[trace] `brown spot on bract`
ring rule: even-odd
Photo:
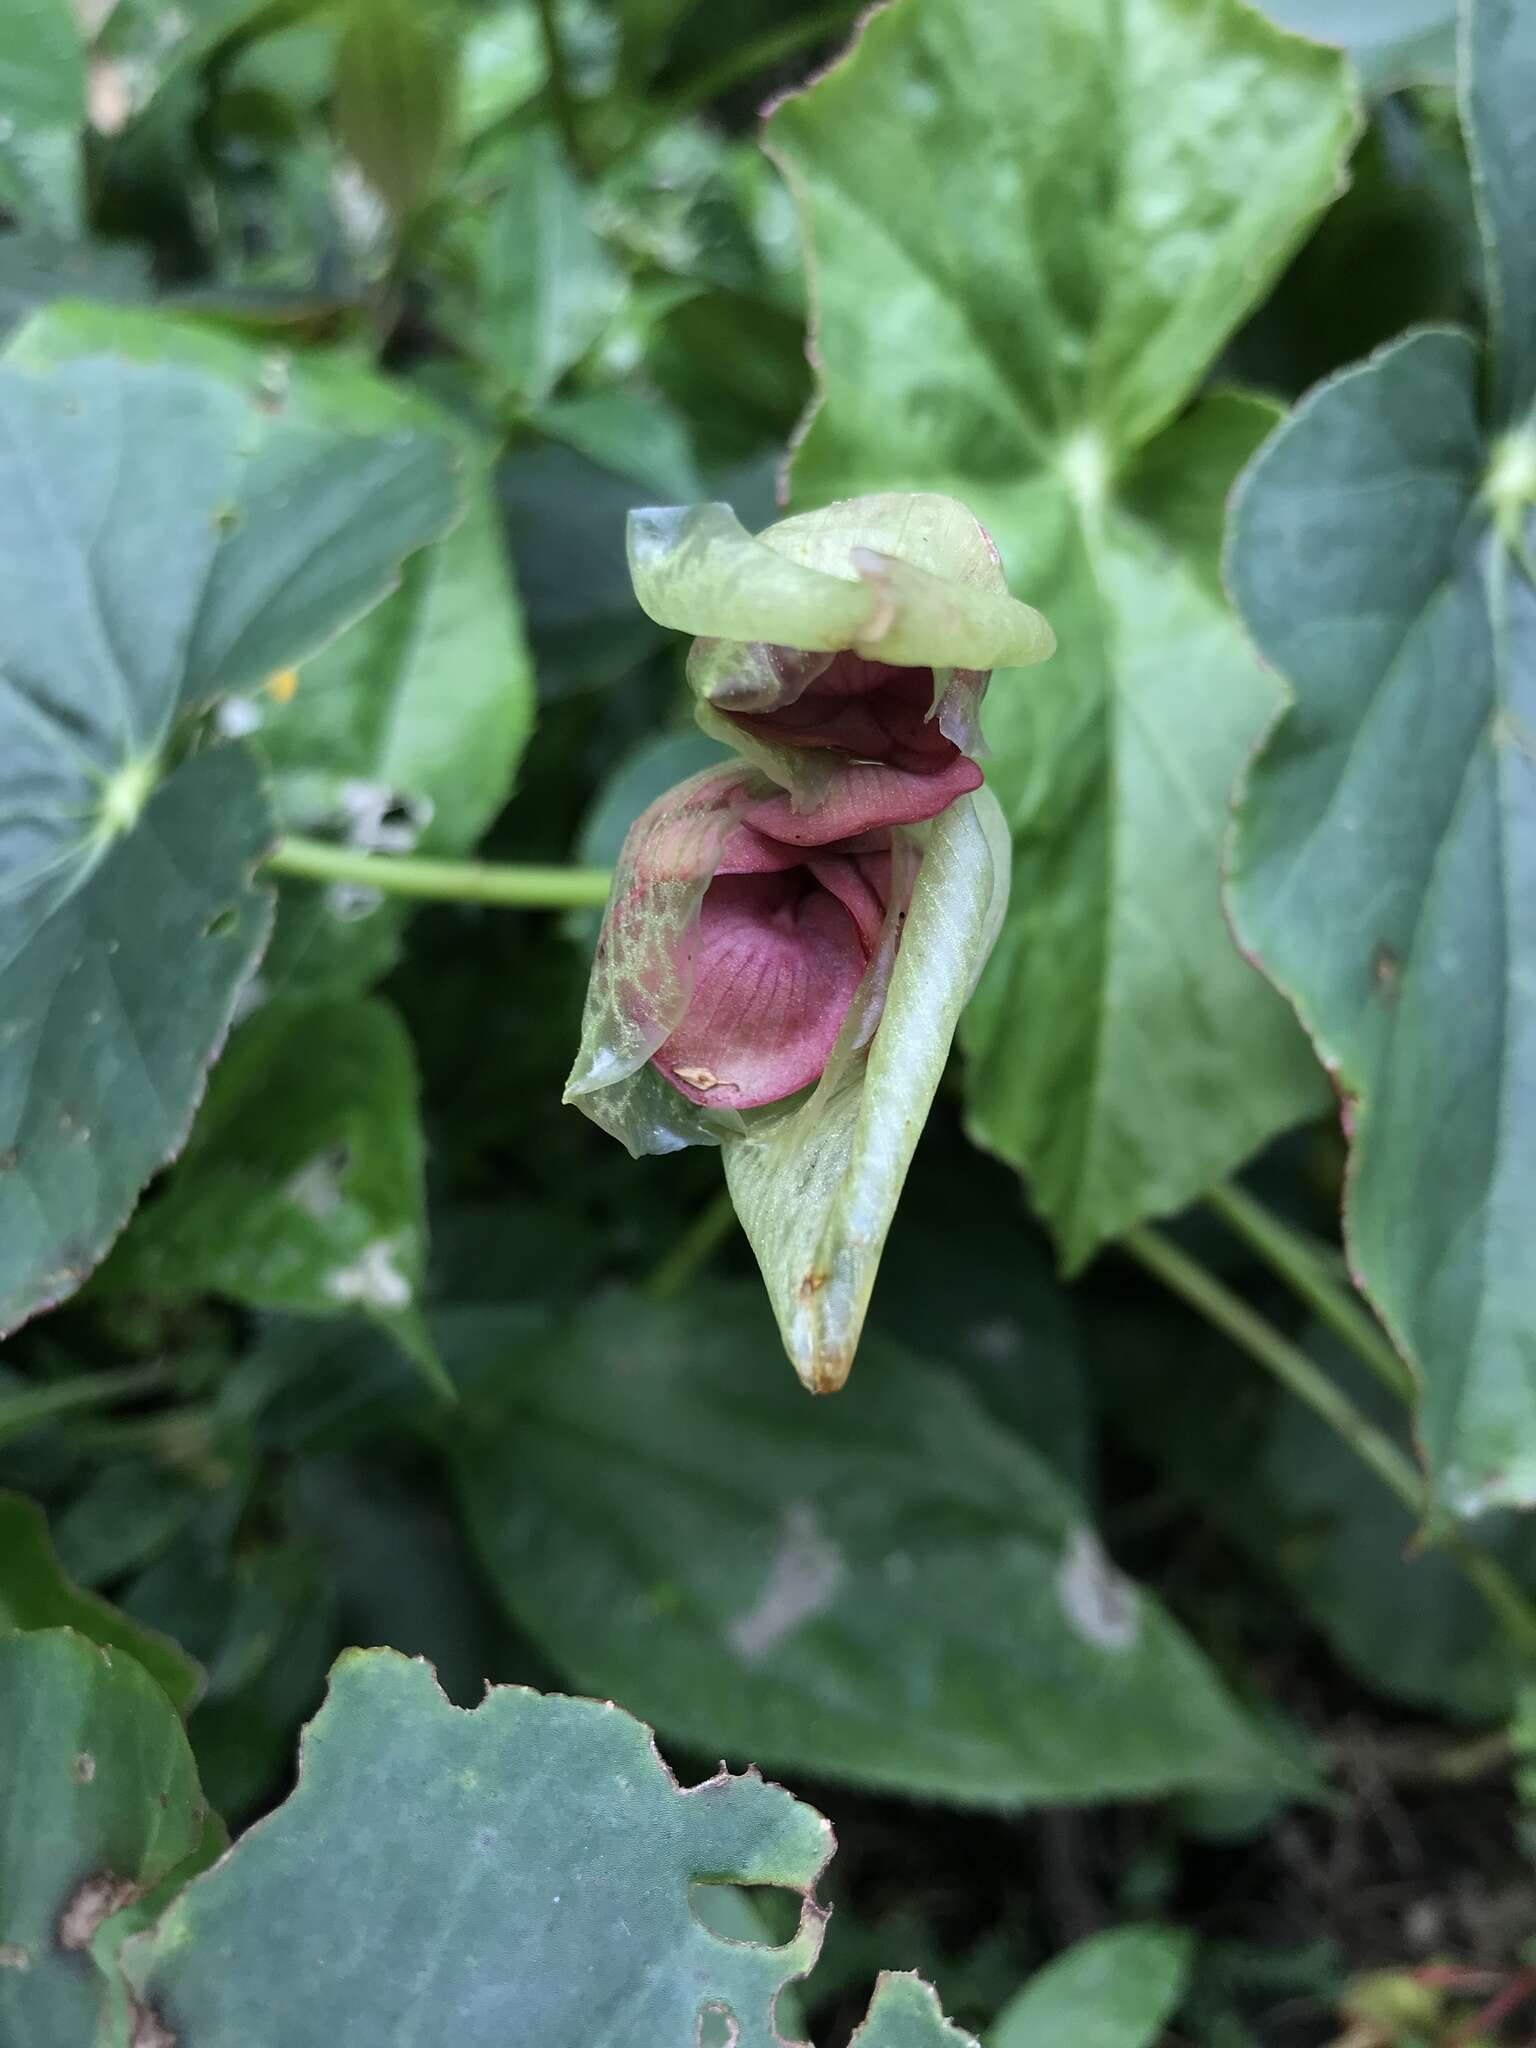
[[[1371,961],[1371,979],[1375,991],[1386,1000],[1390,1001],[1396,998],[1401,977],[1402,959],[1397,950],[1385,942],[1381,942],[1374,950]]]
[[[57,1937],[61,1947],[74,1954],[86,1951],[98,1930],[107,1919],[140,1896],[143,1889],[132,1880],[119,1878],[109,1873],[99,1873],[84,1879],[71,1896],[57,1920]]]
[[[132,2000],[129,2048],[178,2048],[178,2038],[151,2008],[137,2000]]]
[[[92,1783],[96,1774],[96,1764],[94,1756],[89,1751],[83,1751],[75,1757],[72,1773],[76,1783],[86,1785]]]
[[[802,1299],[810,1300],[826,1286],[830,1276],[824,1271],[813,1269],[803,1277],[798,1286],[797,1293]]]
[[[12,1146],[0,1152],[0,1173],[13,1171],[19,1163],[19,1153],[16,1147]]]

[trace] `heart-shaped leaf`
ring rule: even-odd
[[[349,369],[293,370],[288,360],[138,314],[71,308],[40,316],[18,335],[0,375],[0,1016],[0,1330],[73,1290],[118,1232],[144,1179],[182,1142],[236,996],[264,942],[271,900],[250,878],[274,830],[253,758],[242,747],[200,748],[198,716],[217,695],[292,664],[383,594],[404,554],[447,526],[456,512],[455,451],[414,402]]]
[[[1183,1786],[1295,1788],[1301,1782],[1156,1600],[1114,1568],[1072,1490],[948,1369],[928,1369],[877,1331],[867,1335],[865,1365],[834,1402],[812,1403],[774,1361],[772,1333],[754,1286],[699,1288],[666,1312],[619,1297],[532,1334],[521,1311],[459,1310],[435,1325],[462,1402],[445,1427],[476,1540],[506,1608],[579,1687],[625,1699],[670,1736],[715,1753],[955,1802],[988,1806],[1149,1794]]]
[[[65,1574],[50,1542],[46,1518],[36,1504],[16,1494],[0,1494],[0,1632],[69,1627],[96,1644],[131,1655],[158,1683],[180,1712],[185,1713],[194,1703],[201,1688],[201,1674],[191,1659],[169,1638],[139,1625],[97,1596],[79,1589]]]
[[[136,1219],[101,1275],[101,1284],[175,1299],[213,1291],[267,1310],[317,1315],[363,1311],[388,1327],[434,1378],[437,1370],[418,1304],[427,1248],[422,1150],[413,1055],[408,1035],[393,1011],[381,1001],[279,999],[265,1005],[242,1027],[215,1073],[189,1145],[158,1200]]]
[[[0,1636],[0,1850],[0,2037],[8,2043],[94,2043],[107,1988],[90,1951],[105,1923],[195,1852],[203,1835],[205,1814],[185,1733],[169,1700],[133,1658],[62,1627]]]
[[[1054,626],[1060,650],[1041,670],[995,679],[982,722],[994,751],[987,770],[1016,840],[1012,911],[965,1027],[973,1130],[1025,1173],[1070,1262],[1143,1216],[1176,1208],[1322,1098],[1300,1034],[1230,941],[1217,893],[1227,790],[1275,701],[1221,600],[1214,562],[1223,494],[1262,429],[1261,409],[1232,397],[1204,401],[1171,428],[1223,344],[1336,187],[1354,116],[1343,61],[1277,33],[1237,0],[1194,9],[1181,0],[1047,0],[1026,10],[979,0],[924,0],[872,12],[850,57],[774,113],[768,139],[795,187],[813,257],[822,399],[790,473],[797,505],[894,487],[953,493],[994,535],[1012,583]]]
[[[1230,890],[1242,938],[1295,1005],[1350,1106],[1353,1148],[1345,1221],[1354,1267],[1423,1376],[1422,1444],[1448,1503],[1463,1512],[1536,1501],[1536,1319],[1527,1269],[1536,1220],[1536,595],[1532,580],[1536,522],[1536,162],[1528,143],[1536,88],[1536,15],[1505,0],[1472,0],[1465,30],[1464,112],[1480,191],[1494,323],[1492,431],[1480,419],[1481,352],[1469,335],[1446,330],[1417,333],[1311,395],[1249,471],[1232,514],[1231,588],[1259,648],[1297,696],[1253,770],[1240,811]]]
[[[243,2048],[254,2039],[312,2048],[351,2038],[394,2039],[413,2028],[462,2048],[504,2048],[510,2038],[553,2043],[602,2040],[618,2048],[719,2039],[747,2048],[784,2048],[773,2018],[778,1990],[808,1969],[820,1947],[822,1914],[810,1893],[831,1849],[830,1828],[815,1812],[750,1772],[681,1790],[661,1762],[647,1730],[612,1705],[495,1687],[472,1713],[450,1706],[426,1666],[387,1652],[349,1652],[334,1669],[327,1703],[304,1737],[298,1789],[212,1872],[193,1882],[151,1933],[124,1946],[123,1964],[139,1998],[171,2038],[204,2048]],[[700,1881],[786,1886],[803,1897],[798,1933],[780,1948],[725,1940],[707,1931],[690,1908],[690,1885]]]

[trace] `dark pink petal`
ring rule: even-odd
[[[814,1081],[823,1069],[867,962],[859,928],[841,900],[802,868],[776,873],[745,873],[718,877],[706,893],[695,940],[693,996],[684,1018],[654,1057],[654,1064],[679,1092],[700,1105],[744,1109],[779,1100]]]
[[[820,886],[838,899],[854,923],[866,961],[876,949],[884,919],[890,870],[889,854],[853,858],[842,853],[810,858],[808,869]]]
[[[747,817],[751,832],[797,847],[823,846],[855,837],[874,828],[911,824],[937,815],[954,800],[982,785],[982,772],[975,762],[952,752],[952,759],[936,773],[917,774],[879,763],[850,763],[836,778],[826,798],[812,811],[795,813],[788,794],[776,794],[752,808]]]
[[[934,718],[934,677],[931,669],[901,668],[846,654],[840,655],[795,698],[770,711],[730,713],[746,730],[765,740],[785,744],[833,748],[863,760],[884,762],[916,774],[944,768],[959,751]]]

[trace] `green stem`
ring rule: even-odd
[[[394,896],[539,909],[599,907],[606,901],[611,871],[594,867],[511,865],[368,853],[302,837],[287,837],[281,841],[266,863],[274,872],[317,882],[358,884]]]
[[[665,1303],[680,1295],[729,1234],[736,1221],[735,1211],[728,1189],[722,1188],[699,1213],[658,1264],[641,1289],[645,1296],[652,1303]]]
[[[568,156],[575,169],[585,168],[584,152],[577,112],[577,101],[572,82],[568,59],[557,16],[556,0],[534,0],[548,65],[548,92],[551,110]]]
[[[62,1381],[0,1396],[0,1443],[4,1443],[32,1429],[67,1414],[109,1407],[147,1393],[162,1391],[172,1385],[172,1375],[164,1364],[152,1363],[140,1367],[78,1374]]]
[[[1416,1395],[1411,1373],[1379,1326],[1352,1295],[1333,1281],[1320,1256],[1303,1235],[1276,1217],[1240,1187],[1226,1183],[1208,1190],[1203,1200],[1312,1307],[1318,1316],[1394,1394],[1409,1402]]]
[[[1425,1486],[1416,1465],[1385,1432],[1372,1423],[1315,1362],[1179,1246],[1150,1226],[1140,1226],[1121,1236],[1120,1247],[1269,1371],[1334,1430],[1417,1517],[1425,1512]],[[1525,1594],[1497,1560],[1462,1535],[1443,1533],[1446,1547],[1525,1658],[1536,1660],[1536,1614]]]

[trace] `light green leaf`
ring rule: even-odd
[[[334,117],[340,142],[382,199],[402,230],[432,196],[454,124],[457,53],[446,10],[428,0],[349,0],[336,58]]]
[[[1478,352],[1466,335],[1436,330],[1413,336],[1313,394],[1264,450],[1233,507],[1232,589],[1260,651],[1293,686],[1297,699],[1254,767],[1241,806],[1231,877],[1232,906],[1245,942],[1292,1000],[1349,1103],[1354,1152],[1345,1219],[1354,1268],[1424,1376],[1421,1442],[1448,1502],[1461,1512],[1536,1501],[1536,1326],[1526,1268],[1536,1217],[1536,1011],[1530,994],[1536,939],[1536,596],[1481,498],[1492,457],[1477,422]],[[1528,509],[1514,504],[1515,530],[1533,531]]]
[[[186,1737],[170,1701],[134,1659],[61,1627],[0,1638],[0,1831],[0,2037],[11,2043],[94,2043],[106,1988],[89,1951],[104,1922],[194,1853],[203,1834],[204,1813]]]
[[[490,189],[480,204],[464,209],[428,262],[439,281],[444,327],[478,359],[493,388],[516,406],[536,405],[548,397],[562,376],[592,346],[624,297],[625,279],[592,229],[586,196],[568,168],[559,139],[548,126],[525,126],[504,137],[475,168]]]
[[[472,466],[468,512],[459,527],[406,562],[397,591],[298,671],[242,698],[236,709],[275,771],[275,799],[280,818],[291,831],[340,838],[359,849],[461,856],[470,851],[507,799],[534,720],[533,670],[490,481]],[[287,993],[352,993],[379,979],[395,958],[406,914],[400,905],[362,892],[284,883],[268,979]]]
[[[68,0],[8,0],[0,58],[0,210],[11,213],[21,226],[72,240],[85,226],[82,139],[86,117],[86,63],[81,36]]]
[[[1345,47],[1358,68],[1364,85],[1376,97],[1419,83],[1448,84],[1454,81],[1457,0],[1258,0],[1262,11],[1280,27],[1316,40]]]
[[[872,1330],[865,1367],[834,1402],[812,1404],[776,1363],[767,1319],[753,1287],[704,1288],[669,1310],[604,1300],[552,1332],[533,1333],[515,1313],[464,1310],[442,1319],[437,1333],[462,1394],[448,1440],[476,1541],[506,1607],[580,1688],[626,1699],[668,1734],[705,1751],[983,1807],[1149,1794],[1184,1785],[1296,1787],[1297,1781],[1155,1599],[1114,1570],[1069,1488],[948,1370],[929,1370]]]
[[[241,1027],[215,1073],[188,1147],[156,1201],[137,1218],[101,1276],[101,1284],[174,1300],[205,1292],[221,1293],[260,1309],[315,1315],[363,1311],[391,1330],[431,1372],[432,1354],[418,1308],[426,1251],[422,1146],[413,1055],[408,1035],[391,1008],[378,1000],[278,999],[263,1006]]]
[[[201,1686],[201,1675],[191,1659],[169,1638],[139,1626],[104,1600],[81,1590],[66,1577],[50,1542],[46,1518],[38,1505],[18,1495],[0,1492],[0,1633],[69,1627],[95,1644],[130,1655],[156,1680],[178,1711],[185,1714],[194,1703]]]
[[[945,2019],[935,1992],[914,1973],[881,1973],[865,2020],[852,2038],[849,2048],[976,2048],[973,2038]]]
[[[830,1830],[816,1813],[750,1773],[681,1791],[661,1763],[646,1729],[611,1705],[496,1687],[472,1713],[450,1706],[427,1669],[388,1652],[352,1652],[334,1668],[328,1700],[305,1736],[297,1791],[212,1872],[192,1882],[151,1933],[124,1945],[122,1962],[141,2001],[176,2038],[210,2048],[280,2039],[286,2048],[317,2048],[350,2037],[390,2038],[413,2026],[464,2048],[502,2048],[514,2036],[555,2044],[602,2038],[614,2048],[648,2048],[716,2037],[750,2048],[783,2048],[772,2014],[779,1987],[807,1970],[819,1947],[821,1916],[810,1892],[830,1850]],[[786,1886],[804,1897],[799,1933],[779,1949],[725,1941],[706,1931],[690,1910],[689,1885],[697,1879]]]
[[[922,831],[923,850],[875,1034],[862,1054],[853,1048],[864,1029],[857,996],[821,1081],[805,1101],[746,1114],[742,1133],[722,1132],[726,1174],[734,1206],[759,1262],[787,1351],[804,1384],[818,1394],[841,1388],[852,1366],[884,1245],[926,1116],[943,1075],[957,1022],[1002,921],[1008,886],[1007,829],[987,789],[957,799]]]
[[[407,552],[442,530],[455,515],[454,451],[414,404],[357,372],[327,367],[295,372],[287,359],[127,311],[75,307],[39,316],[20,333],[0,374],[0,955],[0,1329],[72,1291],[118,1232],[144,1179],[183,1141],[209,1064],[266,934],[271,899],[250,880],[274,828],[253,761],[242,747],[186,752],[187,720],[219,695],[298,660],[379,597]]]
[[[978,0],[910,0],[869,16],[853,56],[775,113],[768,135],[796,190],[814,260],[823,397],[791,473],[797,505],[897,486],[950,493],[967,503],[996,538],[1011,582],[1055,627],[1061,651],[1037,676],[997,678],[982,722],[994,749],[987,771],[1016,838],[1014,909],[968,1027],[973,1125],[987,1143],[1024,1168],[1070,1262],[1143,1215],[1176,1207],[1319,1099],[1303,1046],[1279,1007],[1231,947],[1217,896],[1218,845],[1230,775],[1257,738],[1274,697],[1222,607],[1211,546],[1223,490],[1256,417],[1231,398],[1200,408],[1158,440],[1337,185],[1354,114],[1342,60],[1279,35],[1235,0],[1052,1],[1024,13]],[[904,175],[889,170],[899,136]]]
[[[250,698],[263,753],[275,771],[277,808],[297,830],[343,826],[359,848],[455,855],[469,852],[505,802],[534,721],[533,675],[496,509],[484,478],[472,482],[468,515],[452,532],[406,562],[397,591],[301,669],[289,689]]]
[[[1121,1927],[1080,1942],[1037,1973],[1001,2013],[986,2037],[986,2048],[1153,2048],[1184,1989],[1190,1963],[1190,1937],[1179,1929],[1152,1927]]]

